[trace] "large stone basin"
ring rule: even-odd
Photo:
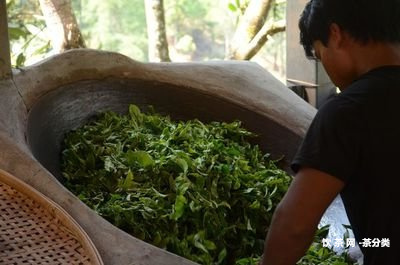
[[[63,187],[59,167],[60,147],[64,133],[81,125],[98,112],[105,110],[125,112],[130,102],[142,107],[153,105],[157,111],[169,115],[174,119],[188,119],[197,118],[203,121],[219,120],[224,121],[241,120],[246,128],[260,135],[255,142],[277,159],[283,154],[282,166],[286,169],[316,111],[257,64],[246,62],[228,61],[197,63],[165,63],[149,64],[139,63],[119,54],[83,49],[68,52],[53,57],[30,67],[14,71],[13,78],[0,81],[0,168],[18,177],[49,197],[69,212],[93,240],[102,257],[105,264],[168,264],[195,264],[192,262],[138,240],[115,227],[99,216]],[[342,219],[334,217],[343,215],[343,210],[340,205],[335,207],[334,216],[325,218],[334,225],[341,226]]]
[[[127,111],[129,104],[133,103],[144,109],[149,105],[154,105],[157,111],[167,115],[176,120],[184,120],[197,118],[204,122],[217,121],[232,121],[236,119],[243,121],[243,126],[260,135],[254,142],[260,145],[263,150],[275,154],[278,160],[278,154],[284,154],[286,158],[292,157],[295,150],[292,146],[297,146],[301,138],[293,132],[265,116],[229,101],[217,95],[210,95],[189,87],[182,87],[169,83],[136,79],[107,78],[102,80],[84,80],[61,86],[45,95],[37,101],[29,113],[27,134],[28,144],[37,160],[56,177],[60,177],[59,164],[60,145],[65,133],[83,124],[89,119],[101,111],[110,110],[122,113]],[[287,165],[287,159],[282,162],[283,166]]]

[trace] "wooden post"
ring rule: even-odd
[[[6,0],[0,0],[0,80],[5,79],[11,77],[12,72],[11,68],[10,47],[8,33],[7,13],[6,6]]]

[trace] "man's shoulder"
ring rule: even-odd
[[[392,90],[392,92],[398,92],[400,89],[391,89],[392,88],[400,88],[400,66],[394,65],[387,65],[389,66],[384,66],[373,69],[362,75],[360,77],[353,81],[353,83],[341,93],[341,97],[345,98],[349,98],[366,99],[373,97],[378,96],[384,92],[388,89]]]
[[[351,115],[359,115],[360,111],[360,106],[359,102],[355,99],[351,97],[345,96],[341,94],[337,94],[328,99],[320,108],[317,113],[316,118],[331,122],[336,120],[339,121]]]

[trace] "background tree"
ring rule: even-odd
[[[267,41],[268,37],[285,30],[285,20],[275,21],[275,18],[270,19],[271,10],[276,0],[251,0],[251,1],[243,3],[236,1],[236,5],[231,3],[230,6],[231,10],[235,11],[237,9],[244,13],[240,18],[239,22],[230,46],[228,50],[228,58],[238,60],[249,60],[260,50]]]
[[[168,45],[166,31],[163,0],[144,0],[145,4],[146,16],[147,27],[148,45],[148,53],[149,61],[155,62],[170,61]]]
[[[219,60],[230,57],[234,35],[238,32],[237,27],[244,23],[245,14],[250,13],[252,2],[260,2],[264,0],[163,0],[165,19],[166,37],[168,41],[168,52],[171,60],[177,62]],[[109,0],[105,1],[91,0],[68,0],[68,4],[72,3],[72,9],[86,45],[93,49],[114,51],[128,56],[135,60],[145,62],[149,60],[149,50],[145,6],[145,0]],[[46,26],[46,19],[47,15],[42,13],[38,0],[6,0],[9,13],[9,30],[11,42],[12,64],[16,66],[29,65],[58,52],[49,45],[54,34],[54,30]],[[256,45],[259,49],[251,59],[265,68],[285,83],[285,57],[286,53],[285,34],[281,33],[270,35],[257,33],[258,36],[267,36],[268,42],[264,45]],[[280,20],[285,21],[286,0],[272,0],[266,16],[258,16],[265,19],[261,22],[262,28],[267,29],[266,25],[271,25]],[[250,47],[249,44],[260,43],[254,40],[264,39],[251,36],[244,47]],[[250,17],[258,13],[247,15]]]
[[[86,47],[80,30],[77,21],[73,12],[70,0],[40,0],[40,5],[46,21],[47,26],[50,30],[52,32],[51,36],[53,49],[57,52],[62,52],[69,49],[78,48],[82,48]]]

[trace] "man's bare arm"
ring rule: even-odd
[[[310,168],[302,168],[296,175],[286,194],[276,209],[266,239],[262,265],[294,265],[305,253],[312,241],[319,222],[325,211],[344,186],[344,182],[326,173]]]

